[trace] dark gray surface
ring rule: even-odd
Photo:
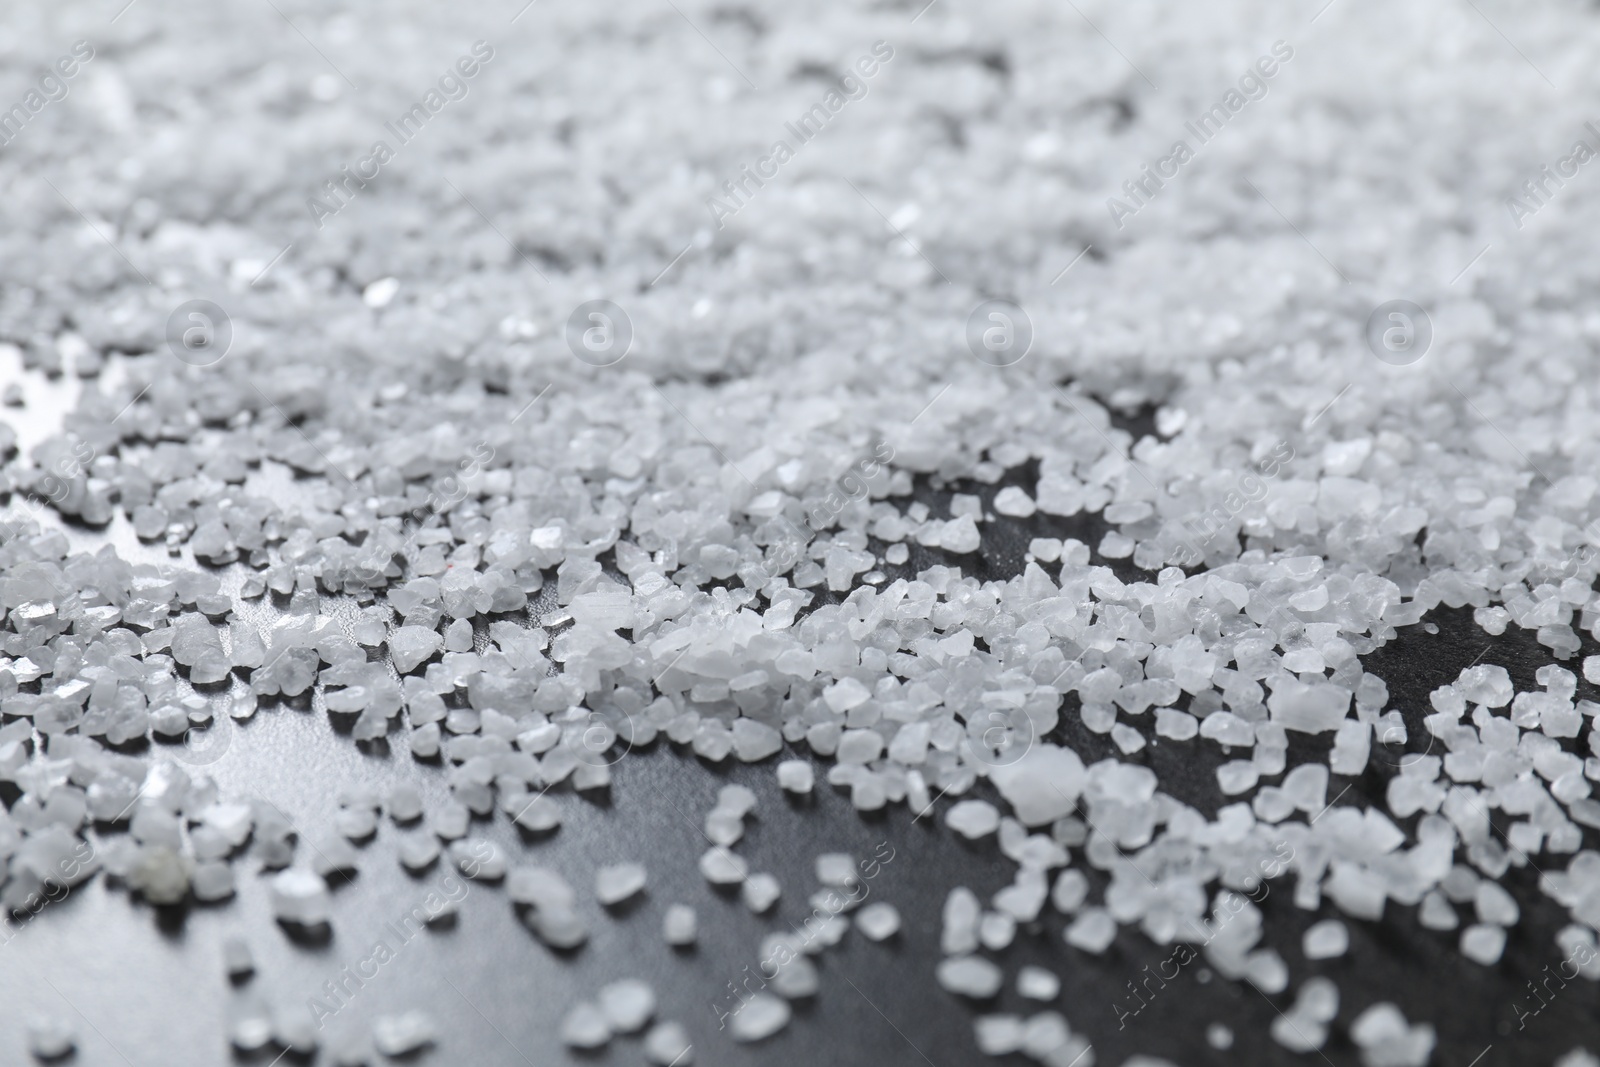
[[[775,786],[771,765],[711,767],[663,739],[618,761],[613,788],[599,797],[559,796],[568,821],[546,840],[530,841],[499,817],[473,827],[507,847],[512,861],[556,865],[581,889],[594,937],[577,953],[553,954],[523,928],[500,887],[472,884],[457,922],[412,938],[330,1024],[368,1024],[378,1014],[425,1007],[442,1023],[443,1039],[417,1062],[492,1064],[641,1063],[638,1039],[625,1037],[597,1056],[571,1056],[555,1032],[568,1006],[616,977],[641,976],[656,988],[663,1016],[686,1023],[697,1063],[967,1064],[981,1061],[970,1026],[978,1010],[935,985],[940,907],[951,886],[967,884],[985,898],[1012,877],[993,840],[965,844],[937,825],[944,811],[915,822],[903,808],[863,818],[822,777],[813,801],[792,803]],[[1560,961],[1552,936],[1567,921],[1529,869],[1507,878],[1525,914],[1498,966],[1467,963],[1456,950],[1457,934],[1421,930],[1413,909],[1391,905],[1380,923],[1351,922],[1351,952],[1343,959],[1309,963],[1300,956],[1299,935],[1316,919],[1337,914],[1329,904],[1313,915],[1293,908],[1291,879],[1277,880],[1264,902],[1267,938],[1290,962],[1292,989],[1278,998],[1212,976],[1200,962],[1190,965],[1135,1016],[1128,987],[1171,954],[1130,929],[1099,959],[1063,945],[1061,918],[1049,911],[1001,955],[1009,985],[989,1010],[1031,1012],[1041,1007],[1016,997],[1010,981],[1022,963],[1047,965],[1064,979],[1056,1008],[1093,1040],[1098,1064],[1116,1066],[1133,1052],[1157,1053],[1183,1065],[1357,1063],[1344,1028],[1369,1003],[1386,999],[1441,1031],[1436,1065],[1546,1064],[1580,1042],[1600,1049],[1595,986],[1577,981],[1518,1032],[1514,1005],[1531,1006],[1524,984]],[[157,910],[96,879],[27,922],[0,951],[0,1063],[23,1062],[23,1023],[36,1011],[73,1015],[80,1031],[79,1063],[176,1066],[273,1061],[278,1049],[236,1058],[224,1037],[229,1011],[248,997],[301,1005],[342,968],[369,956],[375,939],[440,883],[442,867],[412,879],[397,864],[393,845],[406,831],[386,822],[364,852],[360,875],[337,889],[332,938],[325,943],[295,941],[272,919],[254,858],[239,861],[239,896],[224,905]],[[819,959],[823,989],[779,1036],[754,1047],[734,1045],[717,1027],[728,985],[755,971],[760,937],[807,915],[814,855],[835,849],[870,857],[884,843],[894,851],[870,891],[901,909],[905,929],[889,944],[873,945],[854,932]],[[431,802],[447,795],[440,767],[416,763],[402,745],[357,745],[319,710],[269,705],[235,733],[210,771],[230,791],[281,805],[303,833],[302,853],[331,834],[337,795],[350,784],[415,780]],[[1406,714],[1414,751],[1428,746],[1421,719],[1428,692],[1473,661],[1504,664],[1522,689],[1549,656],[1517,628],[1492,641],[1463,612],[1437,611],[1438,635],[1416,625],[1365,660]],[[759,918],[703,882],[694,862],[706,845],[699,824],[726,780],[748,784],[761,801],[738,852],[782,882],[785,894],[772,917]],[[1266,1031],[1301,982],[1316,973],[1335,979],[1344,999],[1324,1056],[1291,1054],[1271,1041]],[[1220,801],[1213,774],[1223,755],[1212,744],[1153,741],[1132,759],[1156,769],[1164,789],[1209,813]],[[946,561],[991,578],[1017,572],[1028,537],[1054,532],[1099,542],[1091,523],[1038,518],[985,524],[982,558]],[[639,859],[651,872],[646,898],[607,916],[589,893],[596,866]],[[660,937],[661,912],[675,900],[693,904],[701,916],[701,944],[692,952],[671,951]],[[1334,777],[1329,796],[1351,784],[1341,803],[1380,801],[1398,751],[1390,751],[1357,782]],[[222,975],[221,939],[242,932],[257,953],[258,974],[235,987]],[[1109,740],[1081,728],[1070,696],[1059,736],[1091,760],[1116,753]],[[1205,1046],[1204,1031],[1215,1020],[1233,1027],[1236,1044],[1226,1053]],[[1289,763],[1326,755],[1328,740],[1296,737]],[[949,493],[923,482],[917,493],[940,513]],[[917,550],[910,567],[942,561],[937,550]],[[998,487],[966,487],[988,501]],[[1600,695],[1580,681],[1579,697]]]

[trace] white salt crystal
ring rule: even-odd
[[[445,803],[430,817],[429,822],[435,834],[444,839],[452,841],[464,837],[470,824],[471,814],[465,806],[453,800]]]
[[[969,953],[977,948],[978,941],[978,925],[981,914],[981,905],[975,894],[965,887],[956,887],[950,891],[943,906],[942,917],[941,951],[951,955]]]
[[[315,872],[301,868],[290,868],[275,875],[270,882],[270,897],[275,917],[280,921],[306,926],[314,926],[328,922],[331,917],[331,899],[326,882]]]
[[[663,935],[668,944],[675,947],[682,947],[691,945],[695,942],[697,933],[697,918],[694,909],[685,904],[672,904],[666,910],[663,917]]]
[[[38,1059],[51,1060],[64,1058],[75,1049],[76,1038],[74,1029],[68,1021],[59,1017],[36,1017],[27,1024],[28,1049]]]
[[[856,915],[854,920],[857,927],[871,941],[883,941],[897,933],[901,925],[901,918],[896,908],[889,903],[880,901],[866,905]]]
[[[734,1039],[743,1042],[759,1041],[773,1035],[786,1026],[791,1016],[791,1009],[786,1001],[767,993],[757,992],[732,1015],[729,1028]]]
[[[1110,946],[1116,935],[1116,923],[1109,912],[1101,908],[1084,909],[1065,932],[1064,937],[1067,943],[1077,948],[1098,955]]]
[[[993,501],[994,510],[999,514],[1014,517],[1025,518],[1035,513],[1036,505],[1026,492],[1015,486],[1007,486],[998,492]]]
[[[396,1015],[384,1015],[375,1020],[372,1031],[373,1041],[378,1051],[387,1056],[398,1057],[414,1052],[436,1041],[438,1030],[431,1017],[426,1013],[416,1009]]]
[[[508,867],[506,856],[497,844],[482,838],[473,838],[453,842],[449,849],[450,857],[459,870],[469,878],[484,881],[497,881],[505,877]]]
[[[1051,893],[1051,904],[1059,911],[1065,914],[1070,914],[1077,911],[1086,899],[1089,889],[1087,877],[1080,871],[1073,869],[1063,871],[1058,875]]]
[[[444,642],[439,634],[433,630],[419,626],[406,625],[398,628],[391,634],[387,642],[395,669],[402,674],[407,674],[440,650]]]
[[[233,868],[220,860],[197,864],[191,879],[191,889],[196,900],[205,903],[220,901],[226,899],[234,893],[235,887]]]
[[[606,1016],[598,1006],[588,1001],[580,1001],[571,1008],[563,1018],[559,1030],[559,1036],[563,1043],[577,1049],[595,1049],[605,1045],[611,1038],[611,1028]]]
[[[1481,922],[1509,927],[1517,925],[1520,914],[1520,910],[1511,894],[1497,883],[1486,879],[1479,882],[1475,890],[1474,899],[1476,913]]]
[[[1444,896],[1436,891],[1431,891],[1424,895],[1418,914],[1420,924],[1425,928],[1435,930],[1454,930],[1460,922],[1456,913]]]
[[[225,972],[232,978],[239,978],[253,972],[255,968],[253,954],[247,942],[241,936],[231,935],[224,939],[222,946]]]
[[[1211,1023],[1207,1029],[1207,1043],[1211,1048],[1221,1051],[1226,1051],[1232,1047],[1234,1039],[1233,1031],[1223,1023]]]
[[[1008,914],[1000,912],[990,912],[983,915],[979,924],[979,942],[987,949],[998,952],[1009,946],[1014,939],[1016,930],[1016,920]]]
[[[812,792],[814,781],[814,769],[810,763],[799,760],[788,760],[780,763],[777,767],[777,776],[779,784],[786,791],[798,794],[806,794]]]
[[[1022,1019],[1014,1015],[987,1015],[978,1017],[974,1023],[975,1041],[980,1051],[989,1056],[1003,1056],[1021,1049],[1026,1036],[1026,1028]]]
[[[648,876],[643,865],[631,861],[619,864],[603,866],[598,870],[596,877],[596,896],[603,905],[611,906],[623,902],[644,890]]]
[[[940,986],[949,992],[977,999],[987,999],[999,991],[1004,977],[999,967],[989,960],[976,956],[960,956],[945,959],[938,966],[936,974]]]
[[[1469,925],[1462,932],[1460,940],[1460,950],[1464,956],[1487,967],[1499,961],[1504,949],[1506,938],[1505,928],[1485,923]]]
[[[423,806],[420,792],[413,786],[401,784],[394,787],[390,792],[386,804],[389,815],[397,823],[403,824],[412,822],[421,817]]]
[[[403,838],[400,844],[399,856],[401,864],[408,870],[417,871],[425,869],[434,863],[439,857],[441,850],[438,840],[430,835]]]
[[[851,855],[844,853],[823,853],[816,856],[814,865],[816,878],[823,886],[846,887],[855,884],[858,879],[856,862]]]
[[[1336,919],[1327,919],[1314,924],[1305,931],[1302,942],[1303,954],[1308,959],[1315,960],[1332,958],[1344,955],[1348,949],[1349,941],[1349,932],[1345,924]]]
[[[1127,724],[1118,722],[1113,725],[1110,732],[1111,738],[1123,754],[1130,755],[1143,749],[1147,743],[1142,735],[1138,730]]]
[[[528,905],[538,908],[570,909],[576,904],[577,894],[568,881],[560,874],[552,869],[540,867],[517,867],[510,872],[506,882],[506,894],[515,903]]]
[[[623,979],[603,986],[598,993],[599,1007],[612,1031],[618,1033],[634,1033],[642,1029],[649,1021],[656,1009],[656,999],[652,989],[647,983],[636,979]]]
[[[645,1059],[659,1067],[688,1067],[693,1062],[691,1056],[692,1046],[687,1033],[682,1025],[671,1021],[664,1021],[653,1026],[646,1036],[643,1045]]]
[[[991,768],[990,778],[1014,810],[1019,820],[1027,827],[1043,825],[1072,813],[1088,780],[1081,760],[1074,751],[1051,744],[1039,744],[1015,762]]]
[[[1192,740],[1198,733],[1200,724],[1194,715],[1176,709],[1163,707],[1155,710],[1155,727],[1157,735],[1163,738],[1180,741]]]
[[[741,888],[741,897],[746,906],[753,912],[758,914],[765,913],[777,902],[781,893],[781,888],[776,877],[768,873],[758,873],[748,876]]]
[[[973,799],[960,801],[948,810],[945,819],[948,826],[969,840],[975,840],[993,833],[999,828],[1000,815],[997,809],[986,801]]]
[[[547,906],[537,908],[528,917],[528,923],[533,930],[546,944],[559,949],[573,949],[584,943],[589,935],[587,925],[574,909],[563,906]]]
[[[1017,981],[1017,991],[1020,996],[1030,999],[1044,1001],[1054,1000],[1060,990],[1060,979],[1052,972],[1039,966],[1025,966],[1019,971]]]
[[[723,847],[714,846],[701,855],[699,862],[699,869],[705,879],[713,885],[731,886],[741,884],[748,875],[748,864],[743,858]]]
[[[1231,796],[1246,792],[1255,787],[1259,780],[1259,770],[1252,761],[1234,760],[1223,764],[1217,768],[1216,775],[1222,794]]]

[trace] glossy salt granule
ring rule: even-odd
[[[697,917],[693,908],[684,904],[672,904],[665,911],[663,917],[663,936],[668,945],[676,947],[684,947],[694,944],[697,934]]]
[[[1315,960],[1332,958],[1344,955],[1349,947],[1349,931],[1344,923],[1336,919],[1327,919],[1314,924],[1306,930],[1302,940],[1303,955],[1308,959]]]
[[[596,896],[603,905],[612,906],[632,898],[644,890],[647,879],[647,873],[643,865],[631,861],[599,868],[596,875]]]
[[[1591,1053],[1583,1047],[1575,1047],[1556,1060],[1553,1067],[1600,1067],[1600,1056]]]
[[[495,843],[483,838],[469,838],[453,842],[449,848],[450,857],[459,870],[469,878],[481,881],[497,881],[507,876],[508,862],[504,851]]]
[[[510,871],[506,880],[506,894],[512,902],[539,908],[571,909],[578,899],[576,892],[564,876],[550,868],[531,866],[519,866]]]
[[[748,864],[744,858],[721,846],[714,846],[703,853],[698,864],[702,876],[713,885],[731,886],[741,884],[748,875]]]
[[[997,1014],[980,1016],[974,1022],[975,1042],[981,1052],[991,1056],[1002,1056],[1021,1050],[1026,1036],[1025,1022],[1017,1015]]]
[[[588,927],[580,915],[570,906],[551,905],[533,909],[526,917],[526,922],[536,935],[550,947],[563,950],[576,949],[588,940]]]
[[[975,840],[994,833],[1000,826],[1000,814],[994,806],[983,800],[972,799],[958,802],[947,811],[945,821],[947,826],[969,840]]]
[[[742,816],[735,811],[728,810],[718,807],[707,813],[703,827],[705,835],[713,844],[730,847],[738,842],[744,835],[744,822]]]
[[[681,1024],[673,1021],[663,1021],[652,1027],[644,1039],[643,1050],[646,1060],[658,1067],[688,1067],[692,1062],[692,1046],[687,1032]]]
[[[761,914],[769,910],[780,899],[781,887],[776,877],[769,873],[757,873],[749,876],[741,887],[741,897],[746,906],[754,913]]]
[[[855,925],[865,937],[875,942],[884,941],[898,932],[901,926],[901,918],[896,908],[891,904],[880,900],[866,905],[857,912],[854,918]]]
[[[791,1009],[785,1000],[764,992],[757,992],[745,1001],[732,1016],[729,1023],[729,1030],[735,1040],[743,1042],[759,1041],[775,1034],[790,1022]]]
[[[1207,1043],[1211,1048],[1221,1051],[1226,1051],[1232,1047],[1234,1040],[1234,1035],[1232,1029],[1223,1023],[1213,1022],[1207,1027],[1206,1036]]]
[[[428,821],[433,832],[447,841],[457,840],[465,836],[470,824],[471,814],[465,806],[453,800],[445,803],[431,814]]]
[[[719,790],[716,809],[729,812],[740,818],[753,812],[757,804],[756,794],[747,787],[736,784],[727,784]]]
[[[1476,913],[1481,922],[1507,927],[1515,926],[1520,916],[1520,910],[1511,894],[1499,884],[1486,879],[1479,882],[1474,892],[1474,904]]]
[[[576,1049],[594,1049],[605,1045],[613,1034],[606,1016],[596,1004],[586,1001],[580,1001],[571,1008],[563,1018],[559,1028],[559,1036],[563,1043]]]
[[[1466,927],[1462,932],[1460,939],[1460,950],[1463,956],[1480,964],[1488,966],[1498,962],[1504,950],[1506,939],[1505,928],[1483,922]]]
[[[1103,953],[1116,937],[1116,923],[1109,913],[1099,907],[1083,910],[1063,934],[1067,944],[1094,954]]]
[[[811,763],[800,760],[786,760],[777,765],[776,774],[779,785],[787,792],[798,794],[809,794],[814,788],[815,772]]]
[[[1061,872],[1057,877],[1051,892],[1051,904],[1059,911],[1065,914],[1071,914],[1077,911],[1086,900],[1090,886],[1087,878],[1080,870],[1068,869]]]
[[[419,819],[423,812],[423,804],[420,792],[413,786],[402,784],[396,786],[390,791],[385,805],[390,818],[397,823],[406,824]]]
[[[817,856],[815,860],[815,874],[818,881],[824,886],[841,887],[849,887],[858,881],[856,862],[853,857],[845,853],[824,853]]]
[[[1361,1058],[1365,1067],[1424,1067],[1430,1059],[1436,1040],[1433,1026],[1426,1024],[1409,1024],[1397,1006],[1389,1002],[1378,1002],[1362,1012],[1349,1026],[1350,1039],[1361,1049]]]
[[[305,926],[315,926],[328,922],[331,917],[331,899],[326,882],[314,871],[292,867],[273,876],[270,882],[270,896],[274,915],[279,921]]]
[[[1009,946],[1015,938],[1017,921],[1010,915],[1000,912],[986,912],[981,918],[979,924],[979,942],[984,948],[998,952]]]
[[[1053,1000],[1060,992],[1060,980],[1056,974],[1044,968],[1030,965],[1019,970],[1016,983],[1018,994],[1024,998],[1043,1001]]]
[[[252,973],[255,969],[254,957],[248,943],[239,935],[230,935],[223,940],[222,947],[224,970],[230,978],[239,979]]]
[[[656,1009],[656,1000],[654,992],[648,984],[636,979],[624,979],[604,985],[597,994],[599,1007],[612,1032],[628,1034],[638,1032],[649,1022]]]
[[[441,852],[441,846],[437,839],[431,835],[402,838],[399,847],[399,859],[402,866],[413,872],[423,870],[432,865],[438,858]]]
[[[385,1056],[395,1057],[407,1055],[435,1042],[438,1036],[438,1029],[431,1016],[421,1010],[412,1010],[399,1014],[379,1016],[373,1023],[372,1032],[373,1043],[377,1050]]]
[[[999,991],[1003,981],[1003,974],[999,967],[987,959],[977,956],[961,956],[944,959],[938,966],[936,976],[940,986],[949,992],[977,999],[984,999],[992,996]]]
[[[76,1041],[75,1031],[68,1021],[59,1017],[37,1017],[27,1024],[28,1048],[34,1056],[42,1060],[54,1060],[64,1058],[74,1050]]]

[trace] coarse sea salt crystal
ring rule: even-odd
[[[777,901],[782,892],[777,878],[769,873],[756,873],[749,876],[741,887],[741,899],[752,912],[759,914],[766,913]]]
[[[612,1032],[607,1017],[597,1005],[588,1001],[580,1001],[571,1008],[563,1018],[559,1028],[559,1035],[562,1042],[570,1047],[586,1050],[599,1048],[609,1042]]]
[[[656,1011],[656,1000],[654,992],[648,984],[636,979],[623,979],[603,986],[599,991],[597,997],[600,1009],[612,1031],[618,1033],[634,1033],[644,1028]]]
[[[693,908],[683,904],[671,904],[665,911],[663,917],[663,936],[668,944],[675,947],[685,947],[695,943],[697,932],[697,917]]]
[[[1480,964],[1488,966],[1498,962],[1505,948],[1506,936],[1504,928],[1486,923],[1469,925],[1462,932],[1460,940],[1460,950],[1463,956]]]
[[[68,1021],[59,1017],[36,1017],[27,1024],[28,1047],[33,1056],[42,1060],[55,1060],[64,1058],[74,1050],[76,1042],[75,1031]]]
[[[1345,954],[1349,945],[1349,932],[1345,924],[1336,919],[1327,919],[1314,924],[1306,930],[1302,940],[1303,953],[1307,959],[1317,960],[1337,957]]]
[[[896,907],[886,902],[878,901],[864,906],[855,916],[855,925],[871,941],[883,941],[893,936],[900,930],[901,918]]]
[[[969,840],[975,840],[993,833],[999,828],[1000,815],[997,809],[986,801],[971,799],[958,802],[947,811],[945,819],[946,825]]]
[[[1083,910],[1063,934],[1068,944],[1093,954],[1099,954],[1109,947],[1116,935],[1116,922],[1108,912],[1099,907]]]
[[[949,992],[977,999],[985,999],[998,993],[1003,981],[1003,975],[999,967],[989,960],[976,956],[961,956],[944,959],[938,966],[936,977],[942,988]]]
[[[331,917],[331,899],[326,882],[315,871],[299,868],[291,868],[274,876],[270,883],[270,895],[274,914],[279,921],[305,926],[315,926],[328,922]]]
[[[824,886],[846,887],[855,884],[858,879],[855,859],[850,855],[845,853],[823,853],[816,856],[814,864],[816,878]]]
[[[239,935],[231,935],[224,939],[222,946],[224,969],[230,978],[238,979],[255,971],[254,957],[248,943]]]
[[[721,846],[713,846],[702,854],[698,865],[703,877],[713,885],[728,886],[738,885],[744,881],[748,874],[748,864],[743,858]]]
[[[1019,995],[1029,999],[1044,1001],[1053,1000],[1060,992],[1060,979],[1052,972],[1040,967],[1030,965],[1024,967],[1018,972],[1017,989]]]
[[[603,866],[596,873],[596,895],[601,903],[608,906],[619,904],[643,891],[647,880],[647,874],[643,865],[631,861],[619,864]]]
[[[437,1040],[438,1029],[430,1015],[418,1010],[412,1010],[400,1014],[380,1016],[373,1024],[372,1035],[374,1044],[378,1051],[387,1056],[398,1057],[413,1053]]]
[[[664,1021],[653,1026],[646,1036],[643,1045],[645,1059],[659,1067],[688,1067],[692,1062],[692,1046],[687,1032],[681,1024],[671,1021]]]
[[[814,769],[810,763],[798,760],[789,760],[779,764],[776,770],[779,785],[786,791],[798,794],[807,794],[812,791],[814,782]]]
[[[735,1040],[748,1043],[762,1040],[775,1034],[786,1026],[791,1016],[791,1009],[786,1001],[767,993],[759,992],[752,995],[733,1015],[729,1024],[730,1033]]]

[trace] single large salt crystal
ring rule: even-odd
[[[1036,745],[1017,761],[990,769],[991,779],[1025,826],[1045,825],[1073,812],[1088,780],[1082,761],[1073,750],[1046,743]]]

